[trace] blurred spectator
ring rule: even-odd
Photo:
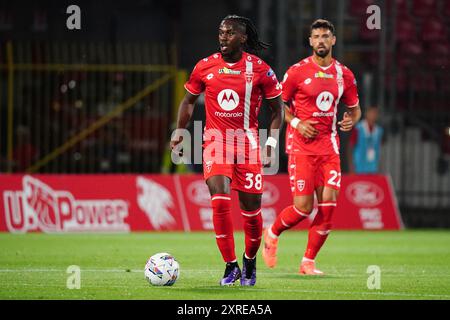
[[[36,161],[38,155],[38,151],[36,147],[32,144],[30,130],[27,126],[20,125],[17,129],[17,138],[13,152],[14,168],[14,172],[23,172]]]
[[[101,140],[97,142],[101,145],[97,147],[100,149],[99,162],[99,171],[103,173],[112,172],[120,172],[125,170],[125,166],[129,164],[130,160],[129,146],[130,144],[129,139],[120,126],[116,124],[112,124],[105,127],[101,132]]]
[[[349,168],[350,173],[365,174],[374,174],[379,172],[380,153],[383,135],[383,129],[377,124],[378,114],[378,107],[371,106],[365,111],[364,119],[357,124],[353,129],[350,138],[348,150]]]
[[[444,130],[442,130],[442,150],[443,154],[448,155],[450,155],[450,124],[449,126],[444,128]]]

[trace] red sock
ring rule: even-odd
[[[236,260],[232,221],[231,216],[231,198],[229,194],[216,194],[212,196],[213,222],[214,228],[216,235],[216,242],[220,251],[225,262],[231,262]]]
[[[261,208],[253,211],[247,211],[241,210],[241,213],[244,219],[245,244],[245,253],[247,257],[251,259],[255,257],[260,246],[262,233],[262,227],[263,223],[261,213]]]
[[[292,205],[287,207],[280,213],[271,227],[272,233],[278,236],[284,231],[293,227],[297,224],[304,219],[309,216],[309,213],[303,212],[299,210]]]
[[[331,221],[332,216],[336,206],[336,202],[329,202],[325,203],[318,203],[318,211],[314,220],[309,229],[308,240],[307,248],[304,257],[309,259],[314,260],[327,238],[332,226]]]

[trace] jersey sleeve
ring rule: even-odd
[[[287,71],[284,76],[282,83],[282,100],[285,102],[289,102],[289,101],[294,99],[297,88],[298,83],[297,80],[297,73],[295,72],[296,68],[290,67]]]
[[[264,65],[264,67],[261,72],[263,73],[261,76],[261,84],[262,90],[266,99],[272,99],[281,95],[282,91],[281,90],[281,86],[274,72],[268,65]]]
[[[357,84],[356,80],[352,71],[347,68],[346,69],[344,75],[344,91],[341,100],[343,103],[349,107],[355,107],[359,102],[359,98],[357,90]]]
[[[199,67],[200,62],[196,64],[196,65],[191,73],[189,80],[186,82],[184,86],[186,90],[190,93],[194,95],[199,95],[205,90],[205,86],[203,81],[202,79],[201,70],[200,65]]]

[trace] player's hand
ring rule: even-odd
[[[353,127],[353,121],[351,117],[348,112],[345,112],[342,120],[338,122],[339,127],[340,125],[340,130],[346,132],[346,131],[350,131]]]
[[[170,142],[170,147],[172,151],[173,152],[178,154],[178,156],[182,157],[183,155],[183,150],[181,145],[178,145],[182,142],[183,138],[182,136],[175,136]]]
[[[263,167],[270,167],[272,163],[272,155],[275,155],[275,151],[273,147],[271,146],[266,145],[263,149],[262,156],[262,161]]]
[[[298,132],[306,138],[315,138],[319,132],[314,126],[316,124],[320,122],[313,120],[304,120],[306,121],[301,121],[297,126],[296,128]]]

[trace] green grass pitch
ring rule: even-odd
[[[139,233],[112,235],[104,234],[51,235],[43,234],[14,235],[0,232],[0,299],[214,299],[252,300],[269,299],[295,300],[318,299],[450,299],[450,231],[411,231],[393,232],[334,231],[317,258],[317,267],[327,274],[321,277],[300,276],[297,272],[306,243],[307,233],[300,231],[285,232],[279,240],[278,267],[269,270],[263,263],[260,253],[258,253],[258,276],[256,287],[220,287],[218,283],[223,273],[224,267],[212,232],[186,233]],[[147,258],[156,252],[169,252],[177,258],[181,267],[180,277],[173,287],[152,287],[145,281],[143,270]],[[66,284],[69,275],[66,271],[71,264],[81,267],[81,289],[67,289]],[[369,289],[367,267],[377,265],[381,270],[380,289]],[[236,249],[240,262],[243,250],[243,233],[235,233]]]

